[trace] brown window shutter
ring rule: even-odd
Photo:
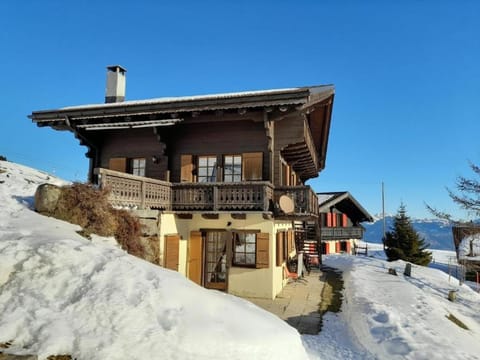
[[[242,167],[243,180],[247,181],[258,180],[263,180],[263,152],[253,152],[251,153],[246,153],[242,154]]]
[[[276,237],[276,266],[282,266],[283,262],[285,259],[284,239],[284,233],[282,232],[277,232]]]
[[[257,233],[256,236],[256,268],[268,268],[269,266],[269,234],[267,233]]]
[[[188,278],[197,284],[201,285],[202,281],[202,243],[202,233],[198,231],[190,231],[190,237],[188,243]]]
[[[183,182],[193,182],[193,169],[194,171],[193,155],[190,155],[185,154],[181,155],[181,176],[180,181]]]
[[[295,248],[295,235],[294,230],[290,229],[287,232],[288,243],[288,247],[289,253],[293,251]]]
[[[127,158],[110,158],[109,161],[109,169],[112,170],[122,172],[126,172],[127,170]]]
[[[177,234],[173,235],[165,235],[164,260],[164,267],[173,270],[178,271],[179,259],[179,244],[180,236]]]

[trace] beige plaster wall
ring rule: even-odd
[[[178,233],[181,238],[179,248],[179,272],[186,276],[188,275],[187,262],[188,241],[191,231],[198,231],[202,229],[245,230],[254,230],[269,234],[270,240],[269,254],[270,256],[268,269],[255,269],[231,266],[229,269],[228,288],[228,292],[235,295],[247,297],[274,298],[282,289],[286,282],[283,278],[283,266],[276,267],[276,231],[291,229],[292,225],[290,221],[277,221],[264,219],[262,213],[247,214],[246,220],[235,219],[228,213],[220,213],[218,219],[205,219],[199,214],[193,214],[192,219],[180,219],[173,214],[162,214],[161,223],[161,253],[163,257],[164,241],[164,235]]]

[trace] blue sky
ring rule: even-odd
[[[471,176],[467,161],[480,163],[479,131],[480,127],[480,2],[476,1],[237,1],[181,1],[171,2],[149,1],[21,1],[8,0],[0,2],[0,72],[0,152],[10,160],[36,167],[69,179],[85,180],[88,165],[85,151],[71,133],[35,127],[26,116],[35,110],[104,102],[105,66],[119,63],[127,69],[127,100],[289,87],[333,83],[337,88],[325,170],[309,184],[317,191],[349,191],[372,215],[381,211],[381,182],[385,183],[387,212],[394,213],[403,201],[412,217],[428,217],[424,202],[465,218],[469,214],[461,213],[448,197],[445,186],[453,187],[457,175]]]

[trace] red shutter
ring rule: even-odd
[[[349,255],[351,252],[351,242],[349,241],[347,241],[346,246],[346,251]]]
[[[327,227],[332,227],[332,212],[331,214],[330,212],[326,214],[327,216]]]
[[[335,252],[337,253],[340,253],[341,251],[341,243],[338,241],[336,241],[335,244],[335,250],[336,248]]]
[[[337,227],[337,215],[336,213],[332,213],[332,227]]]
[[[342,227],[347,227],[348,225],[348,219],[346,214],[342,214]]]

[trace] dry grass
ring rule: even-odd
[[[446,315],[447,319],[448,319],[458,326],[462,328],[462,329],[469,330],[469,329],[465,324],[452,314],[447,315],[449,316]]]
[[[123,249],[131,254],[139,257],[143,257],[144,250],[140,242],[140,225],[139,220],[127,211],[114,209],[110,204],[108,200],[108,191],[99,189],[89,184],[75,183],[71,185],[62,187],[62,191],[53,216],[60,219],[82,226],[81,235],[87,237],[93,233],[102,236],[114,236]]]

